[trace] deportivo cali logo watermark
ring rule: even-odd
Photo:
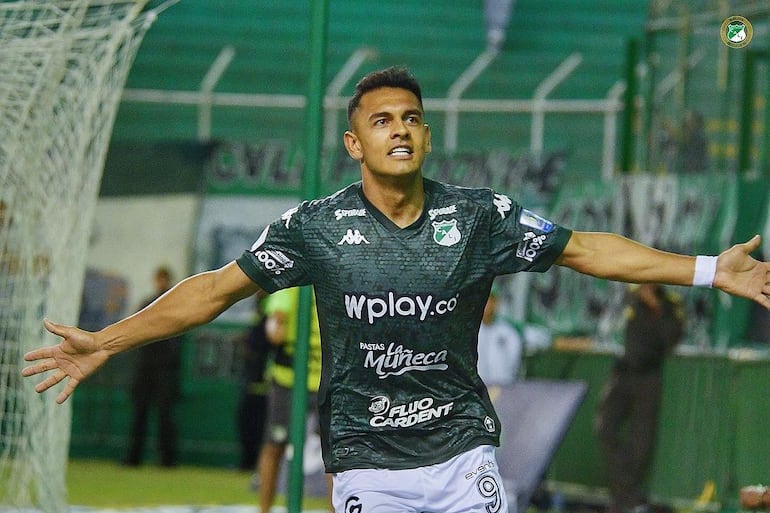
[[[742,48],[746,46],[750,43],[753,36],[753,28],[748,19],[742,16],[730,16],[722,22],[720,30],[720,35],[724,44],[732,48]]]

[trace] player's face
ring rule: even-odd
[[[417,98],[412,92],[399,88],[383,87],[365,93],[351,119],[352,129],[345,133],[345,145],[350,156],[361,163],[362,173],[374,175],[395,177],[413,175],[419,173],[426,154],[431,150],[429,126],[424,122],[424,114]]]

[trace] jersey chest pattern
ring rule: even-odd
[[[487,190],[461,191],[426,182],[426,207],[422,217],[410,227],[398,230],[351,187],[330,198],[289,213],[267,230],[243,258],[242,268],[265,289],[313,283],[323,343],[322,379],[319,394],[323,448],[327,471],[335,472],[352,468],[410,468],[440,462],[479,444],[498,444],[500,425],[484,386],[476,371],[476,339],[483,307],[495,275],[513,271],[513,265],[501,266],[495,255],[518,252],[522,265],[538,260],[546,236],[520,230],[515,222],[504,227],[492,225],[520,212],[510,200]]]
[[[328,345],[333,363],[327,366],[327,402],[322,404],[322,418],[328,419],[332,437],[328,458],[333,468],[418,466],[449,455],[447,447],[468,442],[454,436],[459,432],[474,433],[493,445],[497,440],[499,422],[476,377],[475,335],[491,277],[487,263],[488,227],[477,204],[434,196],[423,217],[408,229],[396,229],[354,198],[355,208],[337,210],[334,219],[305,226],[304,239],[308,242],[308,263],[314,267],[314,285],[324,320],[331,336]]]

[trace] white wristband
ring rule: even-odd
[[[717,267],[717,256],[709,256],[697,255],[695,263],[695,269],[693,279],[693,286],[699,286],[712,287]]]

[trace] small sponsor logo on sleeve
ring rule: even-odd
[[[516,257],[532,262],[537,256],[547,238],[545,235],[537,235],[533,232],[527,232],[522,243],[518,247],[516,251]]]
[[[522,209],[519,219],[519,223],[522,225],[539,230],[545,233],[549,233],[554,230],[554,223],[543,218],[529,210],[525,209]]]
[[[276,275],[280,275],[283,272],[294,267],[294,262],[282,252],[278,250],[261,250],[257,251],[253,251],[257,261],[261,263],[264,269]]]

